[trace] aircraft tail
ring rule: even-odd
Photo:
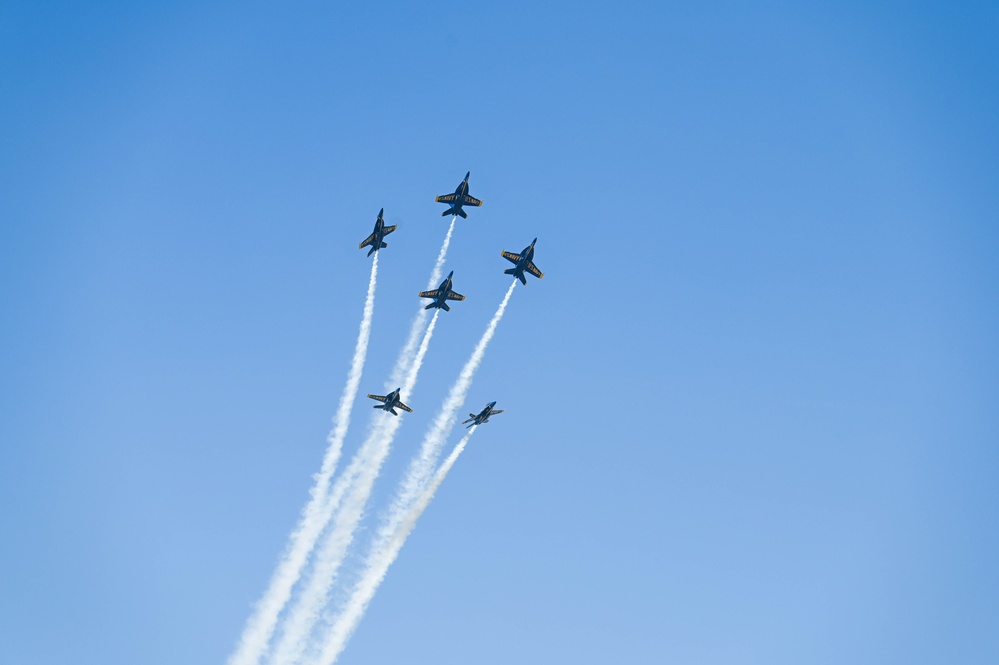
[[[519,278],[521,282],[525,285],[527,284],[526,276],[524,275],[522,271],[518,273],[517,268],[513,268],[504,270],[504,274],[512,275],[516,278]]]

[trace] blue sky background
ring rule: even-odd
[[[999,10],[994,3],[697,3],[412,3],[10,3],[0,13],[0,663],[221,663],[229,653],[273,568],[317,470],[356,336],[370,263],[357,248],[381,207],[398,228],[381,258],[371,350],[360,392],[381,391],[448,225],[433,197],[451,191],[466,171],[483,206],[459,222],[446,267],[468,299],[443,317],[375,499],[383,503],[508,285],[500,250],[518,251],[534,237],[544,279],[517,289],[462,412],[495,400],[507,411],[479,431],[411,537],[340,662],[985,663],[999,659],[999,262]],[[371,409],[358,401],[347,451],[357,444]]]

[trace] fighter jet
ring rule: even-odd
[[[438,202],[448,203],[451,207],[441,214],[442,216],[457,215],[467,219],[467,213],[462,210],[462,206],[467,205],[478,207],[482,205],[482,201],[468,195],[468,183],[470,172],[468,172],[463,180],[457,187],[454,193],[437,196],[435,200]]]
[[[462,422],[461,424],[472,423],[466,427],[468,428],[488,422],[490,416],[501,413],[505,410],[497,410],[493,409],[497,401],[493,401],[486,405],[486,406],[478,415],[470,413],[470,419]]]
[[[372,246],[367,255],[369,257],[373,253],[379,249],[387,247],[387,243],[383,241],[384,237],[396,230],[397,225],[385,226],[383,218],[384,209],[381,209],[376,220],[373,232],[359,245],[359,249],[369,245]]]
[[[516,265],[515,267],[504,271],[505,274],[509,274],[519,278],[524,285],[528,284],[524,272],[525,270],[539,279],[543,277],[543,274],[533,262],[534,248],[537,238],[535,238],[530,245],[523,250],[521,254],[516,254],[511,252],[503,251],[502,256]]]
[[[397,407],[407,412],[412,412],[412,409],[401,402],[399,393],[401,389],[398,388],[385,396],[368,394],[367,397],[383,403],[379,405],[374,405],[374,409],[382,409],[391,413],[396,416],[399,414],[394,410]]]
[[[441,308],[446,311],[450,311],[450,307],[446,304],[445,300],[463,301],[465,296],[457,293],[451,289],[452,284],[453,270],[442,282],[438,288],[434,290],[420,292],[419,296],[422,298],[434,298],[433,302],[427,305],[424,309],[437,308]]]

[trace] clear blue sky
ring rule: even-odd
[[[451,191],[466,171],[483,206],[459,222],[447,265],[466,300],[443,317],[378,492],[383,501],[508,285],[500,250],[518,251],[535,237],[543,279],[516,291],[462,412],[495,400],[508,411],[478,431],[391,571],[341,663],[987,663],[999,660],[999,108],[999,11],[995,3],[579,3],[5,3],[0,15],[0,663],[223,663],[264,587],[318,468],[355,339],[370,262],[358,248],[380,207],[398,228],[382,256],[372,346],[360,392],[381,390],[447,227],[433,196]]]

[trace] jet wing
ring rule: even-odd
[[[397,402],[395,406],[407,412],[412,412],[412,409],[401,402]]]
[[[457,194],[450,194],[440,195],[435,198],[436,202],[452,203],[456,202],[458,198]]]
[[[383,227],[383,235],[387,235],[393,232],[397,227],[397,225],[393,225],[389,226]]]
[[[465,296],[456,292],[452,291],[448,291],[448,292],[445,298],[446,300],[461,301],[465,300]]]
[[[437,298],[440,294],[440,289],[435,289],[433,290],[420,292],[419,297]]]
[[[462,205],[478,206],[482,206],[482,201],[470,196],[466,194],[462,197]]]
[[[460,424],[464,424],[472,422],[477,418],[474,415],[473,417],[461,422]]]
[[[503,251],[501,254],[503,257],[515,264],[519,262],[522,257],[518,254],[506,251]]]
[[[369,394],[368,393],[367,397],[384,403],[388,401],[386,396],[381,396]]]
[[[363,248],[373,243],[375,237],[375,233],[370,234],[364,241],[359,244],[359,249]]]
[[[501,409],[499,410],[492,410],[489,415],[491,416],[494,415],[504,412],[505,411]]]
[[[529,262],[525,269],[533,275],[539,279],[543,277],[543,274],[537,267],[533,262]]]

